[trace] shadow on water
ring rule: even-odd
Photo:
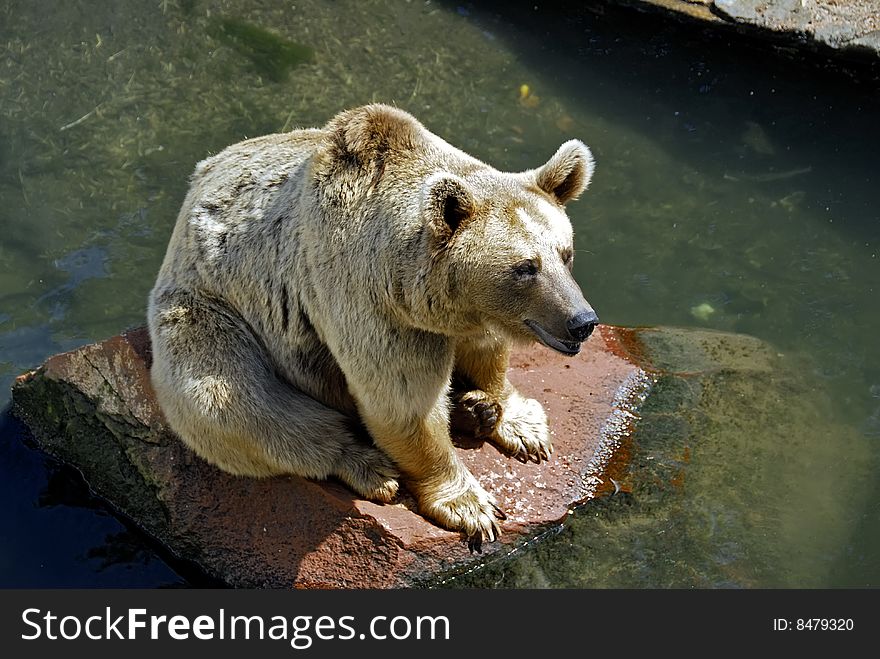
[[[71,587],[180,587],[186,585],[209,587],[217,585],[191,566],[178,560],[153,543],[134,527],[125,524],[109,510],[106,504],[91,492],[79,472],[68,466],[62,465],[31,447],[28,431],[7,407],[0,414],[0,459],[4,466],[5,476],[0,487],[0,496],[4,502],[6,522],[16,532],[3,534],[4,539],[0,546],[0,588]]]

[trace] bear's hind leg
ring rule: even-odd
[[[365,497],[387,503],[397,492],[397,470],[386,454],[357,437],[356,421],[302,393],[278,374],[262,345],[242,319],[224,304],[177,291],[164,294],[151,309],[150,325],[154,356],[152,378],[157,397],[173,430],[195,452],[209,462],[232,474],[259,477],[287,474],[319,479],[334,475]]]
[[[333,467],[331,473],[365,498],[375,501],[386,503],[392,502],[397,493],[399,472],[389,457],[383,451],[356,440],[346,445]]]

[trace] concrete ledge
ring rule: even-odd
[[[826,47],[845,55],[866,55],[873,60],[880,60],[880,0],[605,0],[612,3],[647,10],[657,10],[700,21],[715,27],[733,27],[746,34],[772,38],[796,47]]]

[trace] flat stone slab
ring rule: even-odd
[[[858,52],[874,59],[880,58],[880,0],[613,0],[618,3],[637,7],[658,9],[700,20],[718,26],[734,26],[748,33],[773,35],[795,46],[820,44],[842,52]]]
[[[555,453],[550,463],[524,465],[475,440],[461,440],[458,452],[482,485],[496,496],[508,515],[500,542],[484,544],[484,555],[471,555],[459,535],[439,528],[416,513],[414,501],[403,492],[398,503],[383,506],[360,499],[338,482],[314,482],[294,476],[260,480],[229,476],[196,457],[171,433],[155,401],[149,379],[150,344],[144,328],[50,358],[42,368],[19,377],[13,389],[14,411],[29,425],[40,448],[82,472],[91,489],[180,558],[194,564],[210,576],[235,587],[378,588],[429,585],[447,575],[464,571],[541,534],[561,521],[571,509],[613,487],[602,475],[653,381],[626,346],[632,344],[634,331],[602,326],[574,359],[537,347],[513,355],[509,377],[524,394],[542,401],[551,423]]]

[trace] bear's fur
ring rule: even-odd
[[[474,549],[497,536],[502,511],[458,459],[450,439],[450,419],[522,461],[546,461],[552,452],[545,414],[539,402],[522,397],[505,377],[511,341],[537,340],[573,355],[597,321],[571,275],[572,228],[562,206],[585,190],[592,173],[592,155],[580,141],[567,141],[543,167],[521,173],[502,173],[447,144],[402,110],[382,105],[370,105],[338,114],[322,129],[299,130],[243,141],[198,164],[149,302],[148,318],[154,357],[152,377],[158,400],[172,428],[200,457],[233,474],[262,477],[288,473],[319,479],[336,476],[364,497],[387,503],[395,497],[401,474],[425,515],[450,529],[464,531]]]

